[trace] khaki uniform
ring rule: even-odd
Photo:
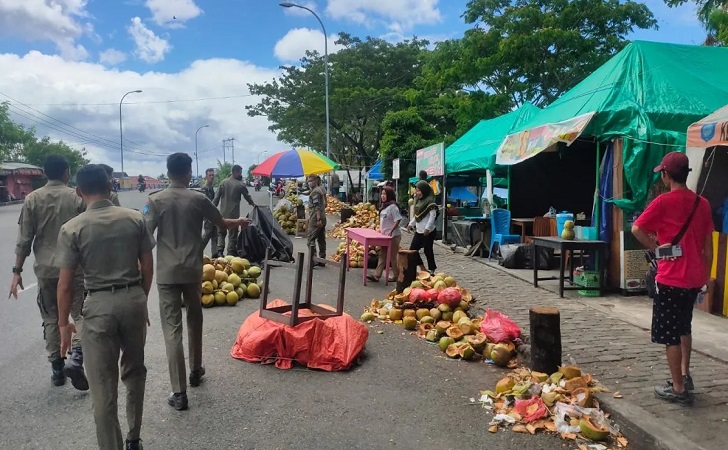
[[[165,342],[171,383],[174,393],[186,392],[186,377],[184,351],[183,352],[182,297],[187,311],[187,319],[190,371],[200,371],[202,364],[202,322],[201,291],[203,246],[198,234],[204,218],[216,224],[222,220],[222,215],[209,199],[200,192],[173,183],[166,189],[150,194],[144,212],[148,227],[152,233],[157,229],[157,282],[159,294],[160,315]]]
[[[210,244],[210,255],[213,255],[217,253],[218,236],[217,227],[209,220],[205,219],[203,223],[202,240],[202,246],[203,252],[209,241]],[[213,186],[206,184],[199,189],[207,196],[209,200],[213,201],[215,197],[215,191]]]
[[[236,219],[240,217],[240,209],[241,195],[251,205],[255,204],[247,189],[243,181],[231,177],[222,181],[220,185],[213,201],[215,206],[219,205],[223,217],[229,219]],[[229,230],[218,228],[218,241],[217,250],[220,255],[224,254],[226,236],[229,236],[227,247],[227,254],[232,254],[237,256],[237,248],[238,228],[234,228]]]
[[[119,198],[117,193],[112,191],[110,194],[109,200],[111,201],[113,205],[117,206],[121,206],[120,203]]]
[[[50,180],[45,186],[30,193],[25,199],[19,221],[19,231],[15,253],[25,257],[29,256],[32,250],[35,256],[34,271],[37,277],[38,289],[37,301],[43,323],[48,360],[52,362],[63,357],[60,353],[60,337],[58,325],[57,290],[59,271],[54,259],[59,230],[64,223],[80,214],[85,208],[81,198],[76,195],[75,191],[60,181]],[[77,334],[73,337],[72,347],[76,349],[81,347],[81,340],[83,319],[81,314],[84,298],[83,277],[80,270],[74,284],[74,295],[71,310],[71,316],[77,328]]]
[[[325,238],[326,216],[326,192],[322,186],[318,186],[311,191],[309,198],[309,208],[310,214],[308,226],[308,245],[314,253],[316,244],[318,242],[319,258],[326,258],[326,242]],[[319,210],[323,226],[318,229],[317,222],[317,212]]]
[[[139,439],[142,420],[144,394],[147,369],[143,363],[147,328],[147,298],[141,286],[141,276],[138,263],[141,255],[152,251],[155,242],[140,213],[131,209],[114,207],[110,201],[104,200],[89,205],[87,211],[62,226],[58,239],[57,259],[60,267],[73,267],[80,266],[83,270],[88,296],[83,308],[84,324],[83,344],[99,448],[106,450],[122,449],[123,441],[117,413],[118,383],[119,374],[126,388],[126,413],[129,430],[127,440]]]

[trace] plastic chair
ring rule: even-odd
[[[501,209],[495,209],[491,211],[491,242],[489,252],[489,260],[491,260],[495,244],[497,243],[499,247],[499,252],[502,245],[520,243],[521,237],[520,235],[509,234],[510,232],[511,220],[511,213],[509,210]]]

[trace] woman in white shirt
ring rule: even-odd
[[[401,239],[401,231],[399,227],[402,217],[396,202],[394,190],[390,187],[384,187],[380,195],[381,202],[380,213],[380,232],[385,235],[392,236],[390,247],[389,246],[391,270],[388,282],[394,282],[398,273],[398,267],[397,256]],[[378,253],[378,264],[374,275],[368,275],[368,279],[372,281],[379,281],[386,267],[387,247],[382,247]]]
[[[434,274],[436,267],[434,255],[433,246],[435,236],[436,218],[438,208],[431,187],[425,180],[421,180],[416,183],[414,215],[411,219],[408,227],[410,231],[416,231],[409,249],[418,251],[423,248],[427,261],[427,265],[429,272]],[[424,269],[424,264],[418,252],[418,268]]]

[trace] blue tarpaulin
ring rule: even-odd
[[[465,187],[452,187],[447,192],[447,198],[450,200],[459,200],[467,202],[478,202],[478,197]]]
[[[378,160],[371,168],[367,174],[367,178],[371,180],[381,180],[383,179],[383,175],[381,171],[382,165],[382,161]]]

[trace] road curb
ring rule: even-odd
[[[23,203],[23,200],[17,200],[13,201],[5,202],[0,202],[0,207],[7,206],[9,206]]]
[[[631,403],[622,399],[614,399],[608,394],[597,395],[602,410],[610,414],[610,419],[617,423],[623,435],[629,440],[629,448],[640,449],[663,450],[706,450],[706,448],[695,443],[678,432],[679,425],[673,421],[663,418],[659,418],[637,405]]]

